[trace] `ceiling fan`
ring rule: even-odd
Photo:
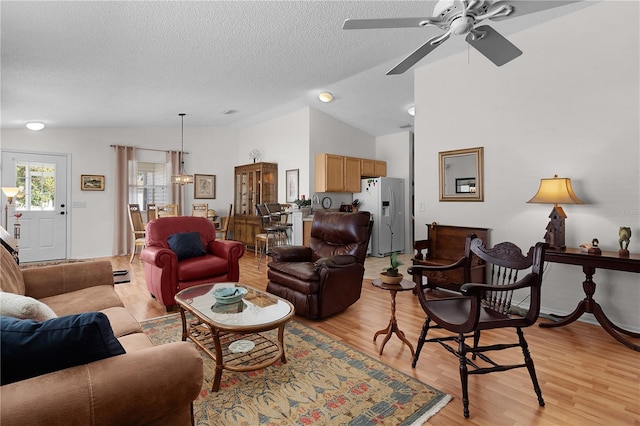
[[[452,35],[466,35],[466,41],[496,65],[501,66],[521,55],[522,51],[491,27],[487,25],[476,26],[482,21],[486,19],[496,20],[537,11],[535,7],[525,4],[530,2],[522,2],[522,7],[517,1],[468,0],[439,0],[434,8],[432,17],[420,18],[346,19],[343,25],[343,29],[369,29],[425,27],[431,25],[442,29],[445,33],[433,37],[388,72],[387,75],[402,74],[445,41]]]

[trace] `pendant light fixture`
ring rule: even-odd
[[[181,143],[181,160],[179,174],[177,175],[172,175],[171,180],[172,184],[178,184],[182,185],[189,184],[193,183],[193,176],[186,173],[184,165],[184,119],[185,113],[178,114],[181,118],[182,122]]]

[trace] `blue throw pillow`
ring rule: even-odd
[[[2,316],[0,320],[0,350],[1,354],[0,381],[3,385],[74,366],[84,364],[125,353],[124,349],[114,335],[108,319],[102,312],[91,312],[60,317],[41,322]]]
[[[206,255],[206,251],[198,233],[196,232],[188,232],[186,233],[178,233],[170,235],[167,240],[171,250],[175,252],[179,260]]]

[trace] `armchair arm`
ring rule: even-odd
[[[272,262],[312,262],[312,252],[310,248],[305,246],[276,246],[272,248]]]
[[[210,242],[207,249],[209,253],[213,254],[215,256],[227,259],[228,265],[228,273],[227,271],[228,280],[234,282],[238,281],[240,276],[239,271],[239,259],[244,255],[245,249],[245,245],[237,241],[229,240],[215,240]]]
[[[523,288],[531,287],[531,284],[536,281],[534,279],[536,275],[535,273],[530,273],[515,283],[507,285],[497,285],[474,283],[467,283],[461,286],[461,291],[464,295],[473,297],[477,296],[481,296],[483,291],[493,291],[502,292],[511,291]]]
[[[354,256],[345,255],[343,256],[334,256],[318,260],[314,265],[319,276],[319,298],[324,301],[319,307],[319,318],[323,318],[334,313],[342,311],[354,303],[360,298],[364,273],[364,266],[356,261],[350,262],[350,257],[356,260]]]
[[[206,251],[216,256],[228,259],[235,257],[236,262],[244,253],[244,245],[238,241],[228,240],[215,240],[210,242]]]
[[[142,251],[140,255],[140,259],[144,262],[156,267],[161,268],[165,267],[170,266],[177,270],[177,255],[170,249],[158,246],[146,246]]]
[[[114,286],[112,267],[110,261],[89,261],[49,266],[23,269],[22,273],[25,285],[25,295],[39,299],[95,286],[106,285]]]
[[[191,403],[199,394],[203,380],[202,358],[193,345],[185,342],[174,342],[113,357],[2,386],[2,407],[0,423],[4,426],[35,424],[95,425],[120,424],[136,425],[149,424],[190,424]]]
[[[451,264],[445,265],[413,265],[407,269],[408,274],[417,275],[421,275],[423,271],[443,271],[466,267],[467,263],[467,257],[462,257],[455,262]]]

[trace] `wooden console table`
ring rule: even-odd
[[[623,329],[615,324],[606,316],[601,307],[593,298],[596,287],[593,277],[597,268],[620,271],[640,273],[640,254],[631,253],[628,258],[620,257],[617,252],[602,251],[600,255],[589,254],[576,248],[568,248],[564,251],[548,250],[545,255],[545,260],[549,262],[582,266],[586,279],[583,283],[583,289],[586,296],[571,314],[564,316],[559,316],[559,321],[551,323],[540,323],[540,327],[560,327],[571,323],[578,319],[583,313],[592,313],[604,329],[617,340],[635,351],[640,351],[640,346],[631,342],[625,338],[622,334],[635,338],[640,338],[640,334]]]

